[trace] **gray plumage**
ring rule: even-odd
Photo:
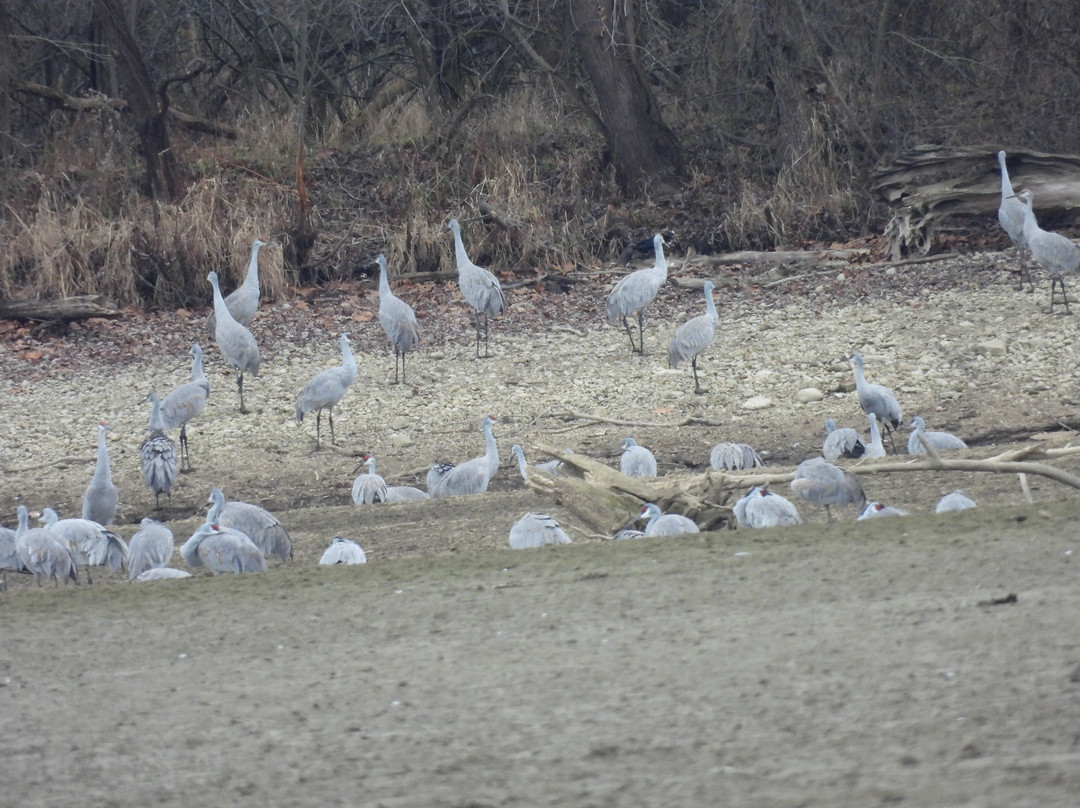
[[[739,527],[760,528],[802,524],[801,519],[796,508],[789,500],[762,487],[753,487],[746,495],[735,503],[733,512]]]
[[[755,450],[747,444],[735,442],[722,442],[713,446],[710,452],[710,467],[714,470],[747,470],[763,466],[761,458]]]
[[[417,321],[413,308],[393,294],[390,288],[387,272],[387,263],[384,255],[380,254],[376,260],[380,268],[378,319],[394,350],[395,356],[395,373],[394,384],[398,383],[398,358],[401,365],[401,382],[405,383],[405,361],[407,353],[416,350],[419,341]]]
[[[867,503],[860,514],[856,519],[863,520],[875,518],[906,516],[907,512],[903,510],[874,501]]]
[[[428,493],[415,487],[407,486],[387,486],[384,502],[388,503],[395,502],[401,502],[421,500],[430,498]]]
[[[645,536],[663,536],[680,535],[700,532],[695,522],[687,517],[677,514],[663,514],[659,506],[653,503],[646,503],[642,509],[638,518],[648,519],[644,530]]]
[[[461,236],[459,222],[455,219],[451,219],[448,226],[453,233],[455,244],[455,257],[460,290],[468,303],[474,309],[476,329],[476,356],[480,359],[479,345],[482,330],[485,347],[484,359],[491,355],[488,350],[489,332],[489,318],[497,316],[504,309],[504,298],[498,279],[488,270],[475,265],[468,256]],[[480,324],[480,316],[483,315],[483,330]]]
[[[253,242],[247,271],[243,282],[237,288],[224,298],[225,305],[232,317],[240,324],[246,326],[251,322],[258,308],[260,297],[260,286],[258,270],[258,257],[260,248],[271,243],[256,238]],[[216,310],[209,315],[207,323],[210,336],[214,338],[216,329]]]
[[[357,476],[354,480],[351,493],[353,504],[358,505],[374,504],[380,502],[386,502],[387,492],[387,486],[384,478],[376,472],[376,462],[374,456],[366,455],[362,464],[367,467],[368,471]]]
[[[825,507],[828,520],[832,519],[830,506],[835,505],[841,506],[854,505],[861,509],[865,505],[866,499],[860,482],[854,474],[829,463],[821,456],[802,461],[797,467],[794,478],[790,484],[793,492],[800,498]]]
[[[512,452],[517,459],[520,473],[523,479],[527,482],[529,478],[528,464],[523,453],[522,447],[518,444],[513,444],[511,448]],[[545,473],[557,476],[559,475],[559,468],[563,465],[561,461],[556,459],[532,465],[532,467]]]
[[[644,531],[628,528],[624,528],[615,533],[612,538],[617,541],[637,539],[640,538],[644,538],[646,535]]]
[[[546,514],[529,512],[514,523],[509,534],[509,546],[513,549],[533,548],[547,545],[571,543],[571,539],[562,529],[557,521],[552,517]]]
[[[151,391],[146,398],[151,404],[151,412],[149,424],[149,435],[141,444],[139,450],[141,471],[146,484],[155,495],[155,508],[159,508],[160,495],[164,492],[171,500],[171,489],[178,473],[179,466],[175,444],[166,433],[160,405],[156,392]]]
[[[486,491],[490,480],[498,470],[499,458],[496,442],[492,432],[492,425],[499,422],[490,415],[485,415],[481,423],[486,445],[485,454],[452,467],[442,472],[440,466],[433,467],[428,474],[429,493],[432,498],[446,496],[475,494]],[[441,470],[432,477],[437,468]]]
[[[963,440],[950,433],[939,431],[926,431],[925,422],[921,416],[914,416],[911,426],[914,430],[908,439],[908,454],[925,454],[926,450],[919,438],[920,434],[936,450],[966,449],[967,445]]]
[[[646,479],[656,477],[658,468],[656,459],[651,451],[645,447],[641,446],[632,438],[626,438],[621,446],[623,450],[620,459],[620,471],[627,476]]]
[[[855,371],[856,390],[860,406],[864,413],[874,413],[880,424],[884,426],[891,438],[892,430],[900,426],[902,419],[902,410],[892,390],[880,384],[868,383],[865,378],[863,358],[858,352],[854,352],[849,358],[854,365]]]
[[[441,486],[443,479],[455,468],[455,464],[446,462],[441,462],[430,467],[426,475],[426,486],[429,497],[437,496],[434,492],[437,488]]]
[[[631,344],[632,352],[644,355],[643,336],[644,307],[654,299],[660,288],[667,280],[667,262],[663,251],[664,240],[661,234],[656,234],[653,239],[655,261],[652,267],[637,270],[620,279],[608,296],[605,311],[609,323],[614,324],[621,320]],[[639,329],[639,340],[636,346],[627,317],[635,313],[637,314]]]
[[[191,573],[184,570],[168,567],[149,568],[133,579],[134,582],[145,582],[188,578],[192,577]]]
[[[174,539],[172,531],[162,523],[148,517],[141,520],[141,528],[130,539],[128,550],[128,580],[135,580],[148,570],[166,567],[172,558],[174,547]]]
[[[1026,243],[1023,232],[1025,213],[1025,204],[1016,198],[1006,164],[1006,152],[1002,150],[997,155],[1001,177],[1001,198],[997,214],[999,223],[1010,239],[1014,246],[1018,248],[1020,264],[1020,282],[1017,290],[1022,290],[1025,274],[1033,291],[1034,287],[1026,260]]]
[[[842,457],[856,459],[864,455],[866,447],[860,435],[856,430],[849,428],[837,428],[833,419],[829,417],[826,421],[827,434],[823,447],[823,455],[827,461],[832,462]]]
[[[180,460],[182,469],[191,470],[187,433],[187,424],[203,411],[211,391],[210,383],[204,372],[202,358],[202,348],[197,344],[193,344],[189,352],[192,358],[191,380],[176,387],[161,401],[161,414],[166,431],[180,426]]]
[[[697,358],[713,341],[718,321],[718,315],[713,296],[714,283],[708,280],[704,284],[706,313],[693,318],[677,328],[668,351],[669,366],[673,368],[678,366],[679,362],[687,359],[691,359],[695,385],[695,394],[705,394],[705,390],[701,388],[696,367]]]
[[[321,412],[327,408],[332,442],[336,443],[333,422],[333,407],[338,404],[352,383],[356,380],[358,373],[357,364],[349,346],[350,333],[346,332],[338,339],[343,360],[341,365],[320,371],[311,379],[298,396],[295,408],[296,421],[302,422],[304,415],[312,411],[317,411],[317,447],[321,445]]]
[[[976,503],[965,495],[962,490],[957,490],[943,496],[939,501],[936,507],[936,513],[939,513],[976,508]]]
[[[129,548],[119,535],[105,528],[96,522],[87,519],[71,518],[61,520],[52,508],[44,508],[40,519],[45,528],[69,547],[77,565],[86,567],[87,582],[93,584],[89,566],[102,566],[114,573],[122,569],[128,560]]]
[[[212,504],[207,516],[207,524],[215,524],[223,529],[232,528],[247,536],[266,558],[277,554],[282,561],[289,561],[293,555],[291,540],[285,528],[274,515],[259,505],[238,501],[226,501],[221,489],[213,488],[207,501]]]
[[[1063,301],[1067,314],[1069,309],[1063,277],[1065,273],[1073,273],[1080,269],[1080,247],[1061,234],[1044,230],[1037,223],[1033,207],[1033,194],[1025,189],[1015,196],[1024,203],[1024,221],[1023,234],[1025,242],[1035,261],[1051,274],[1051,312],[1056,301],[1055,292],[1056,286],[1060,286]]]
[[[885,451],[878,426],[877,417],[872,413],[868,413],[867,416],[869,424],[870,436],[870,441],[866,443],[863,455],[863,459],[877,459],[887,456]]]
[[[205,522],[192,535],[180,548],[181,554],[187,564],[193,568],[205,566],[215,574],[226,573],[236,573],[263,572],[267,569],[265,556],[248,536],[238,530],[209,522]]]
[[[85,492],[82,504],[82,517],[104,525],[114,524],[118,502],[118,490],[112,481],[106,435],[107,427],[103,422],[97,426],[98,436],[98,445],[96,466],[92,480]]]
[[[79,585],[76,561],[71,549],[61,537],[44,527],[28,529],[17,538],[17,550],[19,561],[34,577],[35,582],[40,588],[42,578],[53,578],[56,586],[61,579],[73,581]]]
[[[335,536],[321,557],[319,563],[321,565],[335,565],[340,564],[349,565],[362,564],[366,563],[366,555],[361,546],[351,539]]]
[[[237,372],[237,383],[240,400],[240,413],[246,413],[243,394],[243,379],[245,373],[250,373],[257,378],[261,360],[257,343],[250,331],[233,317],[226,307],[220,291],[217,273],[212,271],[208,275],[208,279],[212,286],[216,319],[214,338],[227,364]]]
[[[0,591],[6,591],[7,587],[6,571],[13,571],[17,572],[23,569],[23,563],[19,560],[17,539],[29,529],[29,513],[25,504],[17,507],[18,528],[14,529],[0,527],[0,572],[4,573],[0,580]]]

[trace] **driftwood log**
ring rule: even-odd
[[[892,217],[885,230],[889,243],[889,260],[898,261],[908,257],[927,255],[935,232],[949,216],[960,214],[994,217],[1000,202],[1000,174],[996,148],[948,148],[932,146],[919,146],[894,159],[892,163],[876,172],[871,190],[892,208]],[[1066,213],[1080,208],[1080,156],[1047,154],[1035,152],[1008,152],[1007,166],[1014,189],[1030,189],[1034,196],[1036,212]]]
[[[101,295],[86,295],[53,300],[0,300],[0,319],[15,319],[61,323],[92,318],[118,318],[123,314],[112,301]]]

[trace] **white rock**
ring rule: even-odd
[[[824,399],[824,393],[820,390],[814,387],[806,387],[797,391],[795,395],[795,400],[800,403],[810,403],[820,401]]]
[[[760,410],[769,408],[773,406],[773,400],[766,396],[752,396],[742,403],[741,408],[747,410]]]
[[[1004,356],[1007,352],[1007,346],[1006,341],[1002,338],[994,338],[977,343],[974,349],[976,354],[987,356]]]

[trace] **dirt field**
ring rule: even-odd
[[[1080,594],[1073,560],[1080,549],[1079,492],[1033,475],[1028,505],[1014,475],[943,472],[864,475],[868,495],[911,510],[906,519],[855,522],[850,511],[831,523],[808,504],[800,527],[624,542],[609,542],[573,514],[521,485],[508,445],[562,444],[614,464],[626,433],[654,448],[663,474],[701,470],[718,439],[748,440],[767,454],[769,467],[785,469],[820,448],[825,416],[861,428],[857,402],[836,385],[852,376],[839,358],[862,349],[871,379],[895,386],[907,411],[967,438],[976,459],[1031,444],[1070,446],[1076,397],[1075,318],[1046,314],[1046,283],[1032,296],[1011,291],[1000,255],[981,258],[887,275],[870,268],[778,287],[730,282],[720,287],[722,333],[701,363],[708,396],[694,396],[688,368],[667,369],[662,354],[675,324],[700,310],[700,294],[665,289],[645,338],[652,356],[628,358],[623,334],[600,322],[603,285],[558,295],[518,289],[496,331],[496,361],[475,363],[465,322],[435,333],[444,311],[421,311],[430,338],[410,366],[410,385],[389,386],[376,325],[355,316],[372,302],[366,291],[264,310],[257,322],[268,365],[250,387],[255,414],[238,416],[232,379],[214,363],[212,404],[191,431],[196,471],[182,477],[163,513],[180,543],[197,527],[209,487],[271,507],[293,534],[296,558],[261,575],[209,577],[136,586],[101,573],[92,586],[36,588],[20,575],[0,597],[0,760],[4,761],[3,805],[495,805],[1073,806],[1080,791]],[[89,476],[93,424],[104,416],[117,433],[110,447],[122,501],[118,530],[127,538],[154,504],[134,465],[150,384],[164,390],[186,377],[185,344],[201,337],[201,312],[154,331],[168,313],[135,322],[90,324],[56,335],[3,330],[0,510],[7,525],[17,503],[74,514]],[[478,497],[356,508],[348,500],[358,452],[373,451],[390,483],[416,484],[431,461],[480,454],[479,415],[488,410],[504,417],[496,431],[503,462],[490,493]],[[314,370],[335,363],[335,335],[352,327],[364,378],[335,414],[340,448],[314,451],[314,424],[293,422],[290,400]],[[529,509],[553,513],[575,543],[536,551],[505,550],[509,525]],[[325,569],[314,563],[335,533],[360,540],[370,559],[364,567]],[[936,498],[961,487],[980,504],[974,511],[934,516]],[[797,406],[793,394],[808,385],[826,392],[824,401]],[[753,394],[773,398],[770,409],[743,409]],[[1080,461],[1066,456],[1054,465],[1078,474]]]

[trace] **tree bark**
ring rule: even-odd
[[[634,11],[638,5],[632,0],[568,0],[575,43],[595,91],[598,107],[618,184],[628,194],[671,192],[679,186],[684,174],[682,150],[674,134],[664,123],[636,54]]]
[[[166,119],[168,112],[167,97],[163,86],[160,95],[156,93],[150,74],[128,22],[121,0],[96,0],[107,40],[132,113],[135,119],[142,154],[146,165],[145,192],[150,198],[165,201],[173,201],[181,196],[183,185],[181,168],[170,144]]]

